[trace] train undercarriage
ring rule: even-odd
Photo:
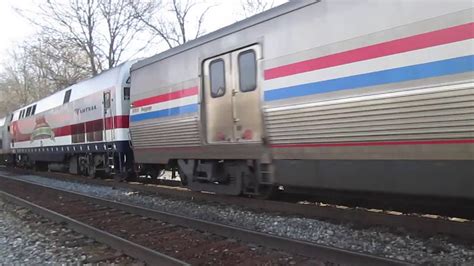
[[[144,176],[151,179],[158,179],[166,170],[171,171],[173,180],[179,179],[182,185],[194,191],[203,191],[217,194],[232,195],[250,195],[256,197],[263,197],[267,198],[273,195],[277,190],[274,184],[271,165],[266,164],[262,164],[255,160],[189,160],[182,159],[178,160],[173,160],[169,165],[141,164],[136,166],[137,176]]]
[[[20,168],[33,169],[41,171],[62,172],[90,177],[90,178],[107,177],[113,177],[122,180],[133,178],[133,155],[130,153],[126,153],[112,150],[108,152],[66,154],[58,154],[55,156],[43,156],[36,154],[19,154],[11,155],[6,161],[6,165],[15,166]]]

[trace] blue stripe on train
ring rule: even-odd
[[[270,101],[330,92],[335,91],[360,88],[379,85],[414,80],[461,73],[472,71],[474,70],[474,55],[466,56],[416,65],[368,73],[318,82],[304,84],[277,89],[264,92],[264,101]]]
[[[155,111],[141,114],[133,115],[132,114],[130,118],[131,122],[138,122],[143,120],[159,118],[178,115],[188,113],[193,113],[198,111],[198,104],[189,104],[191,105],[187,105],[173,108]]]

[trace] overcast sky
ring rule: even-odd
[[[23,1],[5,0],[0,0],[0,34],[1,38],[0,45],[0,60],[5,56],[6,49],[7,50],[14,45],[14,43],[23,39],[30,34],[32,34],[34,30],[32,26],[28,22],[22,18],[13,10],[12,5],[23,8],[28,6],[28,2],[31,5],[33,1],[27,0]]]
[[[15,44],[25,40],[35,32],[34,26],[15,12],[13,8],[28,9],[32,9],[38,2],[47,1],[45,0],[0,0],[0,63],[2,63],[6,56],[9,50],[15,47]],[[206,32],[209,32],[237,21],[240,13],[240,0],[203,0],[206,2],[215,2],[219,4],[210,10],[206,19]],[[278,5],[287,1],[286,0],[274,0],[274,4]]]

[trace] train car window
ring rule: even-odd
[[[31,115],[34,115],[36,110],[36,103],[32,108]]]
[[[24,109],[20,111],[19,119],[22,119],[24,115],[24,111],[26,111]]]
[[[109,109],[111,106],[111,92],[109,91],[105,92],[104,91],[103,98],[103,104],[105,109]]]
[[[71,127],[72,139],[72,143],[84,143],[85,141],[85,124],[79,124],[75,125],[72,125]]]
[[[241,52],[238,57],[239,67],[239,77],[240,91],[247,92],[255,90],[257,86],[257,76],[256,55],[253,50],[246,50],[248,51]]]
[[[30,106],[29,108],[28,106],[25,117],[29,117],[31,114],[32,107]]]
[[[72,90],[67,90],[64,97],[63,104],[68,103],[70,101],[71,91]]]
[[[85,126],[86,126],[86,138],[87,142],[103,141],[103,121],[101,120],[96,120],[98,121],[87,122]]]
[[[124,87],[124,100],[126,101],[130,100],[130,87]]]
[[[103,139],[103,131],[102,127],[98,129],[100,129],[101,130],[96,130],[94,133],[94,141],[102,141]]]
[[[214,98],[220,97],[224,95],[226,90],[225,85],[225,67],[224,62],[222,59],[218,59],[211,62],[209,68],[210,66],[210,76],[211,96]]]

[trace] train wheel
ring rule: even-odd
[[[259,193],[255,198],[261,199],[268,200],[276,199],[278,197],[280,190],[279,192],[278,186],[272,185],[260,185],[259,188]]]
[[[87,175],[92,178],[96,178],[97,174],[96,166],[95,165],[93,161],[92,161],[87,170]]]
[[[178,167],[177,166],[177,171],[180,179],[181,181],[182,186],[186,186],[188,185],[188,181],[187,177],[182,170]]]
[[[159,174],[159,173],[156,169],[152,168],[150,168],[146,171],[145,175],[147,179],[148,178],[152,180],[154,180],[158,178]]]

